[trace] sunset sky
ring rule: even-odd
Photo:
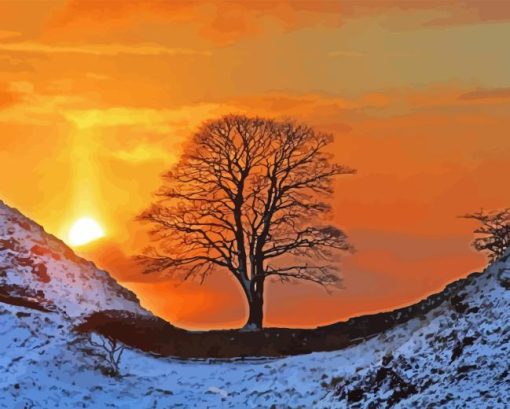
[[[510,1],[387,1],[383,0],[337,1],[185,1],[151,2],[134,1],[0,1],[0,198],[42,224],[49,231],[65,240],[74,221],[89,216],[100,224],[106,237],[78,250],[109,270],[120,282],[137,293],[145,306],[177,325],[193,328],[236,326],[243,324],[243,299],[227,275],[219,274],[203,285],[188,283],[178,286],[163,275],[142,275],[129,259],[147,245],[145,231],[133,218],[149,204],[164,172],[175,163],[191,133],[203,121],[228,113],[295,118],[336,136],[332,150],[338,162],[358,169],[358,175],[338,177],[334,203],[335,223],[347,232],[358,251],[342,259],[343,288],[329,295],[313,285],[268,286],[267,321],[269,325],[312,326],[409,303],[484,265],[484,258],[471,250],[473,223],[456,217],[472,210],[510,207],[506,175],[510,173]]]

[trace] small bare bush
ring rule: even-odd
[[[125,349],[125,346],[121,344],[118,340],[110,336],[96,334],[92,334],[89,341],[91,345],[99,350],[99,355],[103,357],[107,365],[107,369],[106,373],[111,376],[116,377],[120,376],[120,369],[119,367],[122,356]],[[96,335],[97,341],[94,339],[94,335]]]

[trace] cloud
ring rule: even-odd
[[[496,89],[481,89],[463,94],[458,99],[465,100],[474,100],[497,99],[505,99],[510,98],[510,88],[500,88]]]
[[[15,42],[11,43],[0,43],[0,50],[14,52],[52,54],[58,53],[69,54],[83,54],[99,56],[117,56],[121,55],[144,56],[199,56],[206,57],[211,56],[211,52],[206,50],[199,50],[183,48],[173,48],[147,43],[142,43],[133,45],[115,44],[102,44],[64,45],[48,44],[37,42]]]
[[[68,110],[65,114],[66,118],[77,127],[82,129],[86,128],[103,127],[132,126],[141,126],[167,132],[170,128],[164,123],[168,122],[168,118],[165,114],[164,110],[137,108],[113,107],[105,109],[88,109]]]
[[[200,2],[190,1],[182,1],[154,2],[142,0],[134,0],[129,2],[102,3],[94,2],[70,1],[62,11],[54,18],[50,28],[54,30],[61,30],[73,26],[113,26],[131,25],[135,20],[152,21],[162,21],[193,26],[200,35],[217,44],[228,44],[243,38],[256,36],[265,30],[267,21],[285,31],[319,25],[339,25],[342,7],[340,3],[327,0],[307,1],[277,0],[267,1],[234,1],[208,0]]]
[[[371,117],[389,117],[406,114],[413,112],[432,112],[443,113],[452,111],[469,113],[483,105],[490,107],[497,105],[505,106],[510,98],[510,88],[470,90],[465,84],[453,82],[435,84],[418,88],[392,88],[384,89],[378,92],[368,92],[355,97],[349,97],[338,93],[278,91],[242,96],[228,100],[229,104],[249,113],[274,117],[293,117],[313,123],[322,123],[337,124],[339,120],[348,123],[363,121]]]
[[[303,93],[279,91],[281,92],[272,92],[259,95],[253,95],[241,97],[228,101],[231,105],[236,106],[245,111],[253,113],[257,115],[263,115],[271,117],[282,117],[288,116],[301,118],[303,120],[321,121],[321,119],[336,118],[342,113],[355,112],[368,109],[382,109],[387,107],[392,103],[388,95],[381,93],[368,93],[356,98],[347,98],[341,95],[322,93]]]
[[[429,26],[444,26],[466,24],[486,23],[491,22],[506,21],[510,20],[510,2],[506,1],[489,0],[485,1],[463,0],[447,5],[443,1],[443,5],[447,12],[443,14],[443,16],[432,19],[425,24]]]
[[[0,83],[0,109],[5,109],[17,104],[22,101],[22,96],[18,90],[10,84],[4,83]]]
[[[141,163],[151,161],[169,161],[175,158],[165,149],[156,145],[146,144],[140,144],[131,149],[126,149],[114,152],[112,154],[113,157],[126,162],[135,163]]]
[[[109,79],[110,77],[106,75],[94,72],[89,72],[85,74],[86,78],[101,81]]]
[[[16,31],[0,30],[0,41],[7,39],[11,39],[11,38],[20,36],[22,34]]]
[[[236,1],[206,0],[201,2],[187,1],[157,1],[135,0],[128,2],[86,2],[74,0],[69,2],[53,20],[51,29],[58,30],[65,29],[70,26],[101,26],[106,27],[130,25],[137,21],[168,22],[193,27],[197,33],[214,43],[227,44],[246,38],[257,36],[266,31],[276,28],[282,31],[288,31],[320,26],[333,27],[343,24],[349,20],[371,16],[385,16],[389,14],[421,17],[417,19],[406,18],[406,24],[416,27],[427,26],[444,26],[510,20],[510,2],[502,1],[482,1],[462,0],[454,2],[446,2],[442,0],[365,0],[361,2],[321,0],[299,0]]]
[[[10,88],[13,92],[21,94],[31,94],[34,92],[34,88],[33,84],[27,81],[15,81],[10,84]]]
[[[187,128],[192,128],[204,120],[228,112],[229,108],[227,104],[204,103],[200,104],[182,106],[176,109],[157,109],[143,108],[113,107],[105,109],[73,109],[67,110],[64,114],[67,119],[77,127],[81,129],[92,128],[97,128],[120,127],[124,126],[131,127],[138,127],[158,133],[168,133],[176,129]]]
[[[10,55],[4,54],[0,56],[0,72],[7,73],[34,72],[34,70],[32,66],[29,62],[22,58],[15,58]]]

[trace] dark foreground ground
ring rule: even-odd
[[[94,332],[113,337],[127,345],[157,355],[187,358],[220,358],[294,355],[322,351],[337,350],[369,338],[410,319],[424,317],[426,313],[448,299],[454,309],[462,310],[465,306],[459,296],[453,295],[465,280],[460,280],[449,285],[441,292],[430,296],[419,303],[392,311],[352,318],[346,321],[311,329],[268,328],[258,331],[224,330],[210,331],[189,331],[178,328],[159,318],[142,316],[124,312],[106,311],[95,313],[88,317],[85,322],[75,329],[79,332]]]

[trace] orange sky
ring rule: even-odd
[[[268,286],[267,325],[311,326],[410,302],[483,265],[484,259],[470,250],[472,223],[456,217],[468,211],[510,206],[510,190],[505,188],[504,175],[510,171],[510,62],[507,41],[510,36],[510,2],[500,1],[282,1],[182,1],[164,2],[4,1],[0,3],[0,197],[64,239],[73,220],[90,215],[102,224],[108,236],[83,251],[141,296],[142,303],[178,325],[205,328],[243,324],[243,302],[229,278],[220,274],[201,287],[192,283],[177,287],[163,276],[140,276],[128,259],[146,244],[145,234],[133,219],[148,203],[160,183],[159,175],[174,163],[192,130],[204,120],[232,112],[278,117],[294,117],[337,136],[332,150],[339,162],[359,169],[356,177],[339,177],[334,203],[336,221],[350,236],[358,252],[343,259],[344,288],[329,295],[310,285]]]

